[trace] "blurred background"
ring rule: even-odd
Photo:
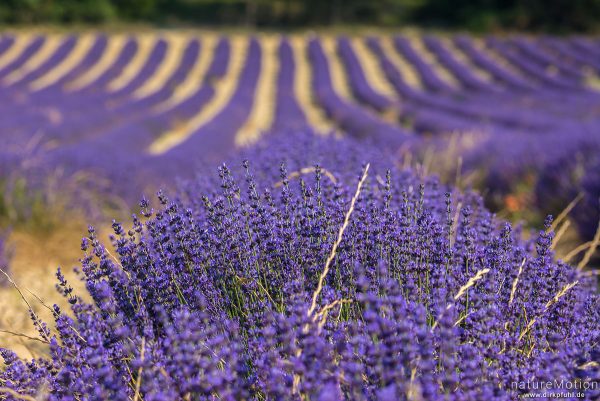
[[[240,26],[281,29],[343,25],[375,25],[381,27],[396,27],[400,25],[417,25],[425,27],[461,29],[482,32],[503,30],[538,31],[561,33],[578,32],[596,32],[600,27],[600,0],[382,0],[376,1],[368,0],[191,0],[5,0],[0,3],[0,24],[81,24],[136,23],[166,25]]]

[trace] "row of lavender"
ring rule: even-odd
[[[147,198],[140,201],[140,216],[134,216],[129,229],[114,221],[113,254],[106,249],[91,226],[82,243],[82,276],[93,301],[88,302],[75,292],[59,270],[57,288],[68,301],[71,314],[54,305],[54,322],[43,322],[32,312],[39,340],[49,345],[49,356],[25,362],[9,350],[0,350],[7,369],[0,371],[1,395],[7,399],[183,400],[300,400],[331,401],[354,400],[512,400],[536,393],[542,386],[547,398],[597,400],[600,395],[600,302],[594,278],[576,268],[553,260],[551,218],[537,236],[523,241],[520,232],[492,216],[477,194],[460,192],[429,177],[396,167],[394,154],[348,138],[314,138],[310,132],[269,138],[220,167],[217,174],[205,174],[184,185],[172,200],[159,192],[160,207],[152,209]]]
[[[580,210],[582,232],[590,236],[598,216],[596,171],[600,117],[600,95],[587,83],[600,73],[597,42],[585,39],[527,38],[488,38],[482,41],[462,36],[449,39],[427,36],[420,39],[432,59],[453,78],[445,79],[408,37],[393,37],[391,49],[382,45],[383,37],[361,38],[395,94],[391,96],[374,90],[353,45],[348,38],[337,38],[335,56],[342,65],[351,98],[337,92],[332,77],[331,56],[324,51],[321,38],[306,38],[303,55],[311,63],[313,103],[325,114],[332,126],[347,134],[388,147],[408,149],[418,154],[428,148],[443,149],[451,142],[449,131],[468,137],[461,152],[466,169],[484,171],[487,178],[481,186],[492,194],[509,194],[519,182],[534,174],[540,206],[550,213],[564,206],[582,189],[586,191],[585,208]],[[168,40],[156,39],[145,62],[135,76],[117,90],[108,90],[109,84],[122,75],[142,47],[135,37],[128,38],[114,62],[92,81],[81,87],[68,86],[102,59],[112,37],[98,34],[86,55],[62,77],[41,89],[31,85],[58,66],[77,44],[78,36],[64,37],[48,58],[15,82],[4,79],[24,68],[44,46],[45,36],[34,37],[20,54],[0,68],[0,78],[4,83],[0,99],[4,112],[0,124],[3,146],[0,152],[1,171],[15,172],[17,165],[38,166],[38,181],[44,181],[48,171],[60,171],[67,176],[92,171],[92,179],[109,178],[118,194],[132,200],[148,184],[155,185],[192,172],[196,166],[219,160],[235,146],[235,136],[247,119],[254,103],[263,60],[261,41],[251,37],[246,46],[246,53],[235,89],[226,105],[189,135],[187,140],[157,156],[146,150],[167,131],[199,114],[217,97],[217,83],[225,77],[231,65],[231,39],[222,37],[212,49],[203,48],[203,38],[189,38],[179,64],[159,89],[144,97],[131,96],[151,80],[167,56]],[[287,38],[282,40],[278,48],[279,71],[277,75],[272,132],[278,135],[310,126],[305,111],[298,101],[294,83],[297,59]],[[202,52],[212,52],[210,65],[193,93],[167,108],[161,107],[192,72]],[[421,85],[414,85],[394,60],[398,56],[411,66]],[[5,35],[0,39],[0,57],[15,45],[17,36]],[[554,193],[549,203],[547,191]]]
[[[571,53],[553,53],[558,47],[533,47],[523,39],[501,42],[493,38],[485,43],[511,63],[510,68],[502,68],[501,63],[475,47],[471,39],[464,37],[455,38],[454,42],[471,60],[494,78],[490,81],[481,80],[442,47],[439,40],[429,37],[423,40],[446,68],[452,72],[463,87],[459,90],[448,87],[428,64],[422,63],[406,39],[395,39],[396,50],[415,64],[427,91],[419,91],[408,85],[407,80],[389,59],[376,38],[368,39],[368,45],[378,57],[382,69],[401,99],[400,114],[411,121],[417,131],[443,133],[450,130],[469,134],[463,155],[466,168],[472,171],[484,170],[487,177],[482,185],[491,196],[511,193],[524,180],[533,174],[535,178],[537,205],[545,212],[557,213],[582,190],[586,193],[585,206],[577,208],[581,232],[589,238],[593,235],[599,215],[598,192],[595,182],[599,151],[600,114],[598,93],[582,84],[584,71],[600,71],[597,59],[570,57]],[[349,82],[356,97],[375,110],[381,107],[383,97],[361,82],[366,81],[347,50],[340,55],[353,65]],[[438,151],[448,146],[448,137],[433,139]],[[550,66],[556,69],[553,74],[548,73]],[[383,104],[391,104],[385,98]]]

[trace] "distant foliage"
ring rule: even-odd
[[[394,26],[406,23],[477,30],[510,29],[556,31],[560,32],[597,30],[600,0],[567,1],[563,0],[544,1],[540,0],[514,1],[463,0],[449,2],[445,0],[381,0],[377,1],[359,0],[337,0],[326,2],[315,0],[5,0],[0,5],[0,21],[7,23],[24,23],[39,22],[70,23],[75,22],[94,23],[118,20],[125,21],[142,21],[154,23],[189,23],[237,25],[243,23],[248,25],[290,27],[341,24],[364,24]]]
[[[106,250],[92,227],[81,245],[84,254],[81,271],[93,301],[90,305],[76,294],[58,271],[58,290],[72,303],[72,316],[54,306],[56,324],[49,326],[33,317],[41,339],[50,344],[50,356],[25,363],[9,350],[1,351],[8,369],[0,373],[0,383],[24,396],[48,392],[49,399],[238,400],[514,400],[520,392],[511,384],[529,380],[600,380],[597,363],[600,357],[600,302],[593,279],[553,259],[549,218],[538,236],[526,241],[507,224],[494,218],[482,205],[481,197],[470,193],[461,194],[431,178],[398,169],[386,155],[350,140],[314,139],[310,136],[278,137],[247,152],[248,160],[232,168],[222,165],[214,177],[200,176],[171,199],[159,192],[160,205],[155,211],[148,200],[141,200],[141,217],[134,216],[130,228],[113,222],[115,254]],[[586,399],[597,399],[599,392],[586,389]],[[367,173],[365,162],[373,162]]]
[[[0,3],[0,21],[11,24],[46,23],[71,23],[78,22],[97,23],[111,20],[117,17],[117,11],[115,7],[115,3],[111,0],[58,0],[54,1],[40,0],[7,0]]]
[[[599,23],[597,16],[600,12],[600,0],[579,0],[575,1],[561,0],[546,1],[542,0],[461,0],[449,2],[444,0],[425,0],[416,12],[416,19],[421,21],[444,26],[461,27],[477,30],[487,30],[496,28],[530,30],[539,30],[568,32],[573,30],[580,31],[598,29]]]

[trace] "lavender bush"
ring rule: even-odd
[[[221,166],[214,176],[201,176],[184,186],[171,200],[160,191],[156,211],[146,198],[140,202],[141,212],[127,228],[115,221],[111,248],[103,246],[92,226],[82,244],[81,275],[94,302],[88,303],[75,293],[59,270],[57,288],[71,303],[70,313],[54,306],[55,324],[47,324],[32,315],[41,340],[49,344],[50,356],[25,363],[9,350],[1,351],[7,367],[0,374],[0,384],[9,400],[35,396],[55,400],[89,399],[138,400],[512,400],[525,391],[520,384],[531,381],[563,380],[585,386],[585,399],[598,399],[600,320],[600,302],[592,277],[553,258],[551,221],[529,241],[485,209],[479,195],[458,192],[416,172],[395,167],[392,156],[347,139],[316,139],[312,136],[274,136],[247,152],[245,161]]]

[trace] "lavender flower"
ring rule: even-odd
[[[24,363],[7,349],[1,353],[7,366],[0,374],[2,386],[27,397],[46,389],[49,399],[240,400],[405,400],[414,399],[437,400],[511,400],[527,391],[514,384],[529,380],[578,380],[597,385],[600,330],[600,301],[593,280],[571,266],[553,260],[551,218],[537,237],[527,240],[489,212],[477,194],[457,191],[433,178],[395,167],[393,155],[348,139],[321,138],[299,135],[275,136],[235,157],[246,161],[222,164],[214,175],[200,175],[171,196],[160,191],[154,211],[148,198],[140,202],[142,218],[134,216],[128,228],[115,220],[110,254],[91,226],[82,246],[81,272],[92,302],[77,296],[59,271],[58,288],[72,306],[70,314],[55,308],[55,327],[41,330],[50,342],[50,356]],[[585,399],[597,399],[599,392],[587,389]]]

